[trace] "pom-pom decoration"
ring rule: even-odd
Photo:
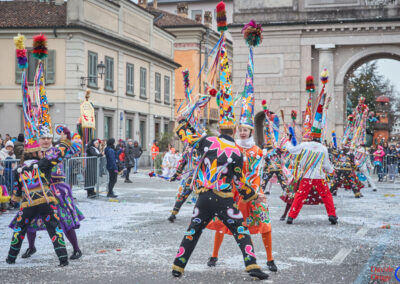
[[[323,84],[327,84],[328,82],[328,72],[326,68],[325,67],[323,71],[322,71],[320,75],[320,79],[322,83]]]
[[[294,122],[297,118],[297,111],[296,110],[292,110],[291,113],[291,117]]]
[[[22,35],[18,34],[18,36],[14,37],[14,41],[16,48],[16,55],[18,64],[18,68],[22,69],[26,69],[28,67],[27,56],[27,51],[25,48],[25,37]]]
[[[208,92],[211,97],[215,97],[217,94],[218,93],[216,89],[214,88],[210,88]]]
[[[47,39],[45,35],[41,34],[40,35],[34,36],[33,39],[33,50],[32,52],[34,57],[40,60],[41,60],[47,57],[48,55],[47,43]]]
[[[227,30],[227,19],[226,14],[225,3],[222,1],[218,3],[216,7],[217,17],[217,30],[220,32]]]
[[[267,101],[266,100],[262,100],[261,105],[262,103],[263,110],[265,114],[269,114],[269,111],[267,105]]]
[[[315,90],[314,77],[310,75],[306,77],[306,90],[307,92],[311,92],[311,93],[315,92]]]
[[[184,80],[184,85],[185,89],[188,89],[190,87],[189,76],[189,71],[190,70],[186,69],[182,72]]]
[[[248,46],[253,47],[255,47],[262,43],[263,38],[262,33],[263,30],[260,24],[256,24],[255,20],[251,20],[248,24],[246,24],[242,30],[243,31],[241,31]]]

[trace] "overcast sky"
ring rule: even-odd
[[[400,92],[400,77],[399,73],[400,69],[400,61],[389,59],[379,59],[378,62],[378,66],[379,72],[390,80],[396,87],[397,92]]]

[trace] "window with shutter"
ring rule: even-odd
[[[105,86],[105,90],[110,91],[114,91],[113,89],[114,71],[114,65],[113,58],[105,56],[106,67]]]
[[[159,73],[155,73],[155,101],[157,102],[161,102],[161,74]]]
[[[134,65],[129,63],[127,63],[126,68],[126,94],[129,95],[134,95]]]
[[[141,67],[140,70],[140,97],[143,98],[147,98],[147,70],[145,68]]]
[[[56,50],[48,50],[48,57],[43,60],[46,73],[45,74],[45,84],[55,84],[55,68],[56,56],[55,58]],[[27,49],[28,63],[27,75],[28,83],[32,85],[34,80],[38,61],[38,59],[34,58],[31,52],[33,49]],[[15,74],[15,82],[20,85],[21,83],[22,70],[18,68],[17,59],[15,56],[16,71]]]
[[[88,54],[88,87],[98,88],[97,87],[97,65],[98,60],[97,53],[89,51]]]
[[[164,76],[164,102],[165,104],[169,104],[170,102],[170,77],[168,76]]]

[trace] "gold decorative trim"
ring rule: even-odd
[[[233,198],[234,194],[231,192],[224,192],[218,191],[214,189],[213,188],[213,193],[219,196],[219,197],[226,198]]]
[[[174,210],[170,213],[173,215],[177,215],[178,213],[178,211],[176,210]]]
[[[173,270],[177,271],[183,274],[184,272],[184,268],[180,267],[176,265],[173,265],[172,267],[172,271]]]
[[[242,201],[246,203],[253,200],[254,200],[258,198],[258,193],[255,193],[254,195],[247,199],[246,199]]]
[[[247,272],[251,270],[260,269],[261,269],[259,265],[255,264],[253,264],[246,266],[246,267],[245,271]]]
[[[36,199],[30,204],[26,201],[27,202],[22,202],[20,206],[22,208],[24,208],[36,206],[42,204],[47,203],[46,199],[43,197]],[[51,203],[58,204],[58,200],[54,197],[50,196],[49,198],[48,196],[49,203]]]

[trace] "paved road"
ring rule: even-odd
[[[58,263],[46,232],[39,232],[37,242],[38,253],[29,259],[17,258],[17,265],[9,266],[3,261],[7,254],[11,233],[6,227],[15,212],[0,215],[0,283],[25,283],[30,282],[51,283],[55,282],[72,283],[206,283],[246,283],[254,280],[245,273],[240,251],[231,236],[226,236],[220,252],[220,260],[217,267],[210,269],[205,265],[212,250],[213,232],[205,230],[187,266],[184,276],[180,280],[173,279],[170,272],[173,259],[189,221],[193,205],[186,203],[175,223],[171,224],[166,220],[173,205],[177,184],[149,178],[144,174],[134,175],[135,184],[125,184],[119,181],[116,191],[119,195],[118,202],[112,202],[104,197],[97,200],[87,200],[83,191],[74,192],[80,207],[86,217],[77,233],[84,256],[79,260],[71,262],[67,268],[57,268]],[[333,226],[329,223],[323,206],[305,206],[294,224],[290,226],[278,220],[284,209],[284,204],[279,198],[280,190],[279,186],[274,186],[268,200],[272,220],[273,238],[273,253],[279,269],[278,273],[270,273],[270,279],[264,283],[375,283],[371,280],[371,267],[390,267],[394,269],[400,266],[400,184],[381,184],[377,193],[365,188],[363,199],[356,200],[350,192],[340,191],[335,200],[340,225]],[[266,270],[266,256],[260,236],[253,236],[259,264]],[[376,283],[400,283],[395,280],[394,272],[375,274],[392,278],[385,282],[381,281]],[[391,224],[391,229],[381,229],[384,224]],[[68,244],[67,248],[70,254],[73,248]],[[24,243],[23,250],[28,246]]]

